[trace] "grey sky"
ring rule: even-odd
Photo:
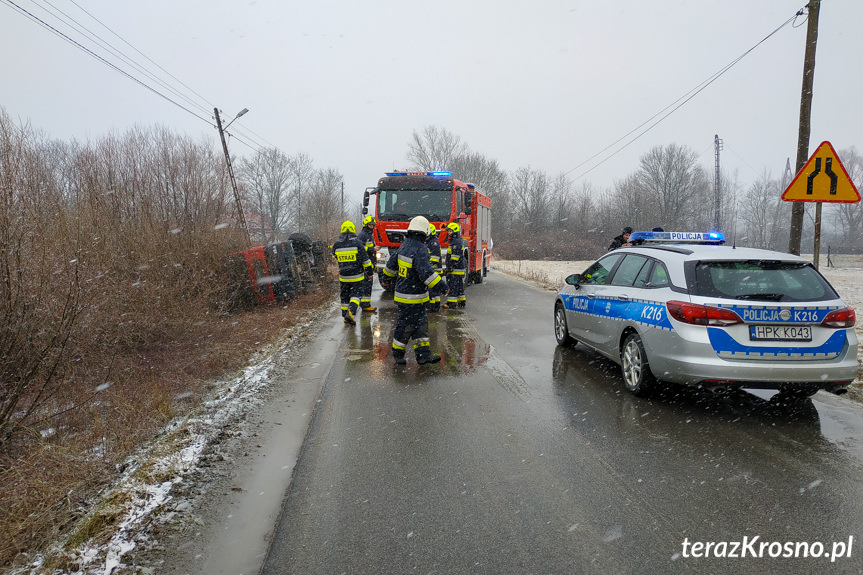
[[[458,135],[474,150],[498,161],[504,170],[526,166],[577,178],[633,136],[578,169],[573,169],[662,110],[761,41],[805,5],[805,0],[590,0],[436,0],[298,1],[160,0],[74,0],[10,0],[71,35],[68,28],[43,11],[53,5],[164,77],[156,68],[80,10],[79,5],[204,98],[191,94],[196,106],[170,96],[209,121],[214,105],[223,110],[227,120],[246,106],[251,111],[233,125],[255,133],[241,139],[310,155],[318,168],[333,167],[345,174],[346,193],[353,200],[387,170],[408,167],[404,157],[412,131],[434,124]],[[579,179],[602,189],[638,169],[638,158],[652,146],[675,143],[692,147],[712,173],[714,133],[724,140],[721,166],[747,186],[765,170],[781,177],[787,158],[795,158],[806,26],[803,17],[775,34],[687,104],[620,153]],[[163,124],[181,133],[216,138],[216,132],[206,122],[162,99],[31,21],[0,0],[0,60],[3,72],[0,100],[6,111],[57,138],[88,140],[135,125]],[[814,94],[810,153],[825,139],[837,149],[863,147],[862,0],[822,0]],[[251,149],[232,139],[231,152],[247,156]],[[170,92],[136,72],[132,72],[165,94]]]

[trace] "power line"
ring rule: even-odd
[[[786,26],[797,19],[804,11],[804,7],[756,44],[718,71],[691,90],[616,140],[586,160],[563,174],[566,175],[578,169],[599,156],[648,124],[656,118],[661,116],[658,120],[618,149],[584,172],[575,177],[574,180],[578,180],[594,170],[619,153],[636,141],[697,95],[729,70],[751,52]]]
[[[210,124],[210,121],[177,102],[104,58],[41,19],[31,12],[23,8],[12,0],[3,0],[8,4],[29,18],[76,47],[143,87],[185,111]]]
[[[206,103],[211,108],[217,107],[211,103],[203,96],[166,70],[111,29],[88,11],[75,2],[75,0],[68,0],[73,4],[108,31],[119,39],[128,46],[177,82]]]
[[[48,0],[40,0],[56,11],[55,13],[41,5],[43,10],[86,37],[97,45],[104,49],[136,70],[140,73],[143,74],[189,104],[198,108],[205,113],[209,110],[195,102],[127,56],[108,42],[69,15],[58,8]],[[31,0],[34,4],[39,5],[39,0]]]

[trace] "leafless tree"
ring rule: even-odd
[[[292,176],[292,193],[296,210],[293,228],[297,231],[303,232],[307,231],[307,227],[303,210],[304,204],[304,196],[310,192],[310,189],[315,179],[315,172],[314,163],[311,157],[304,153],[300,152],[295,155],[290,157],[290,168]]]
[[[863,253],[863,207],[860,202],[855,203],[840,203],[833,206],[835,224],[842,236],[842,243],[846,248],[856,253]],[[839,151],[839,155],[849,177],[854,184],[858,191],[863,190],[863,156],[857,152],[855,147]]]
[[[460,137],[442,128],[434,126],[426,126],[421,133],[414,131],[408,146],[407,160],[412,163],[414,168],[423,171],[454,171],[454,163],[459,156],[467,152],[467,148]]]
[[[664,222],[667,227],[682,229],[697,226],[704,229],[711,218],[704,206],[711,205],[708,201],[711,197],[711,187],[704,168],[698,164],[698,154],[689,148],[675,144],[670,144],[664,147],[656,146],[641,157],[639,170],[635,175],[635,183],[638,189],[642,215],[649,215],[652,221],[638,227],[652,228],[652,222]]]
[[[316,171],[313,183],[305,199],[306,204],[303,210],[305,217],[305,230],[311,237],[321,240],[332,240],[338,233],[342,215],[344,211],[342,204],[342,197],[343,175],[333,168],[328,168]],[[355,222],[357,229],[361,228],[361,223]]]
[[[296,197],[291,193],[294,175],[291,159],[283,152],[275,148],[266,148],[258,151],[250,159],[244,158],[241,163],[240,175],[244,183],[247,194],[259,216],[257,220],[261,238],[267,243],[279,239],[287,230],[291,213],[291,202],[296,207]]]

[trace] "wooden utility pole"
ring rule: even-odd
[[[230,157],[218,108],[214,108],[215,117],[225,156],[229,175],[233,190],[239,222],[240,222],[246,241],[246,247],[251,247],[250,235],[244,215],[238,188],[234,174]]]
[[[805,165],[809,157],[809,143],[811,128],[810,124],[816,50],[820,7],[820,0],[810,0],[808,6],[808,21],[806,46],[804,60],[804,70],[802,88],[797,152],[795,173],[799,173]],[[789,244],[788,252],[796,255],[800,254],[805,206],[803,202],[795,201],[792,205],[792,211]]]

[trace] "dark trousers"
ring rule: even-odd
[[[371,306],[371,296],[373,284],[373,277],[368,277],[360,282],[360,307],[366,308]]]
[[[416,304],[407,304],[397,303],[398,314],[393,336],[392,350],[394,358],[401,358],[405,356],[406,348],[410,339],[414,339],[414,349],[417,359],[431,356],[428,325],[428,319],[424,303]]]
[[[450,307],[454,307],[457,305],[461,307],[465,307],[466,301],[464,285],[464,275],[458,275],[450,273],[447,278],[447,281],[449,288],[447,299],[447,305]]]
[[[342,317],[347,317],[347,311],[351,311],[351,314],[356,315],[360,302],[360,298],[361,282],[350,282],[340,281],[340,297]]]

